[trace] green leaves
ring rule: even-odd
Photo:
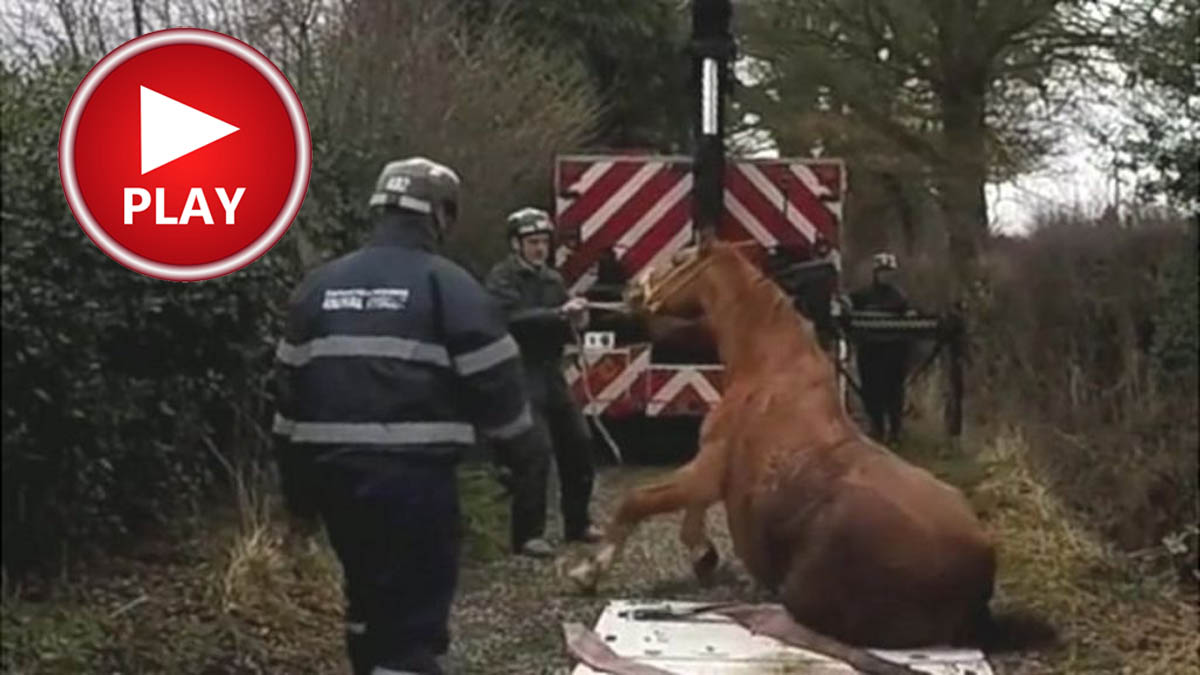
[[[275,303],[286,297],[288,284],[278,267],[263,266],[219,280],[193,284],[170,284],[135,275],[102,254],[84,235],[68,211],[57,176],[57,137],[63,109],[84,71],[51,65],[21,74],[0,70],[0,177],[3,248],[2,282],[3,378],[3,551],[5,567],[14,574],[37,562],[57,559],[57,550],[68,542],[101,543],[165,518],[200,499],[212,485],[209,460],[196,441],[206,435],[225,445],[243,440],[233,433],[231,403],[262,409],[268,400],[269,357],[261,360],[254,348],[277,333]],[[238,450],[253,453],[256,445],[246,442]]]
[[[1200,274],[1200,260],[1194,226],[1190,244],[1172,252],[1157,283],[1157,288],[1154,317],[1155,333],[1152,349],[1156,373],[1164,388],[1183,389],[1182,395],[1194,398],[1197,378],[1200,373]]]

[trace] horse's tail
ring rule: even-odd
[[[1055,627],[1047,621],[1031,612],[1020,610],[1008,610],[995,615],[987,604],[982,604],[973,619],[971,633],[967,638],[966,642],[987,652],[1013,652],[1039,649],[1054,645],[1058,640],[1058,633]]]

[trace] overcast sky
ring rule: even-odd
[[[1110,152],[1101,147],[1081,130],[1064,123],[1064,134],[1058,155],[1047,159],[1044,169],[1006,183],[990,185],[988,189],[989,206],[993,225],[1000,232],[1014,234],[1025,231],[1039,211],[1081,208],[1084,212],[1098,215],[1114,196],[1112,177],[1105,167],[1111,164],[1112,157]],[[1132,186],[1122,186],[1121,190],[1132,189]]]

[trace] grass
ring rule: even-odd
[[[1060,632],[1062,647],[1046,657],[1045,669],[1017,669],[1012,672],[1177,674],[1200,672],[1200,638],[1195,591],[1178,583],[1172,571],[1146,566],[1138,558],[1115,550],[1093,531],[1071,518],[1061,501],[1044,486],[1031,467],[1029,443],[1017,429],[1005,428],[992,435],[983,446],[979,460],[991,467],[991,475],[972,491],[1000,545],[1001,569],[996,605],[1001,608],[1029,609],[1049,620]]]
[[[35,672],[28,668],[36,657],[40,672],[85,672],[88,667],[104,649],[110,623],[108,616],[92,607],[75,607],[69,604],[51,603],[27,603],[7,599],[4,607],[2,636],[3,656],[0,665],[5,673]]]
[[[241,673],[266,672],[327,673],[341,669],[341,636],[339,577],[335,561],[323,545],[289,553],[279,526],[274,521],[250,532],[242,529],[238,513],[230,509],[215,512],[207,526],[189,536],[180,535],[147,544],[127,556],[103,560],[46,599],[30,600],[22,590],[12,591],[3,601],[3,672],[18,674],[58,674],[132,672]]]
[[[506,554],[509,546],[509,526],[508,497],[488,467],[482,464],[462,464],[459,471],[459,489],[465,529],[467,534],[464,544],[464,558],[478,562],[488,562]]]
[[[1035,443],[1017,426],[996,426],[974,429],[961,441],[951,442],[941,434],[939,417],[924,412],[938,409],[941,391],[936,379],[919,381],[912,392],[911,429],[896,452],[964,490],[995,537],[1001,557],[994,609],[1000,615],[1013,612],[1032,614],[1049,622],[1059,633],[1059,647],[1037,654],[996,655],[993,660],[999,673],[1027,675],[1035,673],[1127,673],[1131,675],[1167,675],[1200,673],[1200,623],[1195,585],[1179,583],[1167,549],[1132,554],[1118,550],[1098,530],[1087,526],[1037,471]]]

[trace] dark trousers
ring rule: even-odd
[[[445,652],[449,644],[448,617],[457,580],[460,524],[455,464],[442,458],[413,458],[357,452],[336,455],[318,462],[322,497],[321,514],[331,541],[343,567],[348,605],[346,628],[348,650],[355,675],[367,675],[376,667],[421,673],[442,673],[434,657]]]
[[[872,436],[881,441],[896,441],[901,431],[905,396],[905,379],[907,371],[908,351],[906,344],[887,342],[863,342],[858,347],[857,359],[864,407],[870,420]]]
[[[516,551],[529,539],[544,536],[546,521],[547,489],[550,455],[553,454],[558,470],[564,539],[581,539],[591,522],[588,510],[594,482],[594,470],[591,436],[581,413],[563,387],[562,391],[551,391],[544,401],[535,400],[533,406],[534,430],[513,459],[511,542]]]

